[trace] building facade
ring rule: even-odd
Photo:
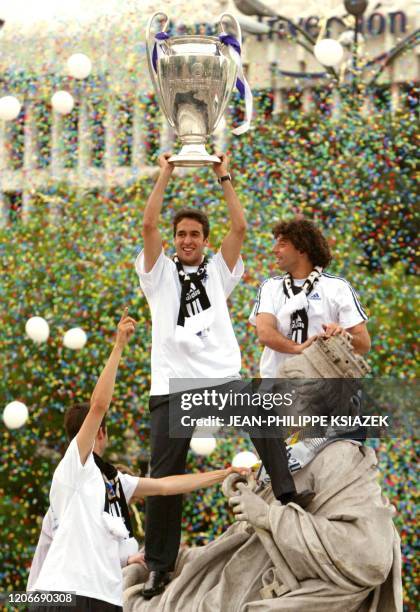
[[[23,105],[20,114],[14,121],[0,121],[0,209],[3,222],[9,218],[11,209],[15,209],[24,217],[30,213],[33,193],[51,190],[60,183],[82,190],[110,190],[116,186],[124,186],[153,171],[150,153],[157,149],[168,150],[174,145],[174,135],[159,110],[153,96],[146,63],[144,39],[145,22],[153,9],[149,2],[147,14],[129,13],[113,18],[107,17],[73,28],[68,24],[60,23],[50,30],[41,25],[20,31],[18,23],[5,25],[0,42],[0,95],[15,95]],[[282,8],[283,3],[267,0],[266,4],[288,18],[243,16],[238,10],[233,0],[219,0],[207,5],[204,14],[185,14],[185,3],[165,0],[161,4],[170,16],[176,15],[171,31],[213,32],[211,24],[222,10],[232,11],[242,23],[244,38],[243,58],[249,82],[253,88],[272,91],[274,114],[293,110],[312,111],[323,102],[320,93],[331,84],[331,79],[312,54],[297,43],[297,25],[315,39],[321,34],[340,40],[351,37],[352,21],[344,15],[342,2],[297,2]],[[417,28],[416,2],[401,2],[382,2],[381,7],[367,12],[359,28],[358,66],[360,78],[368,80],[380,64],[380,59]],[[404,106],[418,76],[418,52],[413,48],[401,55],[382,72],[372,96],[381,88],[388,93],[392,111]],[[66,75],[66,59],[74,52],[83,52],[92,59],[93,72],[87,79],[79,81]],[[74,109],[66,116],[53,111],[51,100],[53,93],[61,88],[71,93],[75,102]],[[353,58],[351,43],[337,72],[343,82],[348,79]],[[329,112],[340,115],[340,88],[335,88],[331,97]],[[220,126],[217,136],[219,146],[224,147],[227,130]],[[373,101],[366,96],[366,111]]]

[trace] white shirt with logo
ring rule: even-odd
[[[152,320],[151,385],[151,395],[165,395],[170,393],[169,383],[170,379],[220,378],[238,378],[241,367],[240,349],[234,333],[226,301],[244,273],[243,260],[239,258],[232,273],[228,267],[220,251],[209,259],[207,266],[207,277],[203,282],[214,313],[214,319],[206,334],[202,334],[203,348],[200,352],[191,352],[182,344],[176,341],[175,334],[180,305],[181,285],[175,263],[162,251],[151,271],[145,273],[144,262],[144,251],[140,252],[135,263],[141,286],[150,307]]]
[[[367,316],[353,287],[345,279],[324,272],[308,297],[308,338],[324,331],[321,325],[329,323],[336,323],[347,329],[367,320]],[[277,320],[277,329],[284,337],[289,337],[290,330],[289,328],[290,320],[285,321],[278,318],[278,314],[287,299],[283,289],[283,275],[265,280],[260,287],[256,301],[249,319],[252,324],[256,326],[256,318],[258,314],[267,313],[275,316]],[[280,367],[286,359],[293,357],[293,354],[283,353],[265,347],[260,360],[260,374],[262,378],[276,378]],[[302,286],[305,279],[294,280],[294,285]]]
[[[80,595],[108,602],[117,606],[122,606],[123,583],[118,541],[107,529],[102,517],[105,503],[105,485],[101,472],[95,463],[92,452],[83,466],[81,462],[76,438],[74,437],[54,473],[50,493],[50,509],[54,532],[51,535],[52,539],[38,576],[31,589],[53,591],[71,591]],[[118,472],[127,502],[132,496],[140,478]]]

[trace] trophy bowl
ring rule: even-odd
[[[237,67],[229,52],[229,48],[215,36],[195,35],[185,35],[166,37],[157,42],[152,32],[153,23],[160,17],[160,21],[165,20],[161,35],[165,32],[168,24],[168,17],[162,13],[155,13],[149,21],[146,38],[148,53],[149,70],[160,105],[169,123],[174,129],[182,145],[181,151],[168,160],[177,166],[192,167],[210,165],[221,160],[215,155],[210,155],[206,149],[206,142],[214,131],[223,115],[236,82]],[[227,13],[218,18],[219,27],[223,33],[223,19],[229,19],[240,41],[240,28],[235,18]]]

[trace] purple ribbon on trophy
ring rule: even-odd
[[[157,72],[157,61],[162,54],[163,56],[163,52],[161,47],[165,40],[169,39],[169,36],[166,32],[160,31],[155,36],[155,43],[153,47],[152,56],[152,63],[155,73]]]
[[[236,86],[241,98],[245,100],[245,120],[241,125],[231,131],[236,135],[244,134],[250,127],[252,117],[253,103],[252,93],[243,71],[241,56],[241,47],[239,41],[233,36],[229,34],[223,33],[219,35],[219,40],[224,44],[229,47],[230,54],[237,67],[237,75]]]

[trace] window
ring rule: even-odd
[[[79,104],[75,99],[75,105],[71,113],[63,116],[59,138],[63,157],[63,163],[65,168],[73,168],[77,166],[78,156],[78,136],[79,114]]]
[[[6,145],[8,161],[8,167],[13,170],[17,170],[22,168],[24,159],[24,131],[25,109],[23,106],[20,113],[17,118],[7,124],[6,131]]]
[[[33,107],[35,115],[36,134],[37,148],[37,153],[36,166],[39,168],[44,168],[48,167],[51,161],[51,123],[52,112],[50,104],[43,100],[37,100]]]
[[[131,166],[131,160],[133,136],[133,104],[131,100],[125,99],[124,101],[120,100],[116,106],[117,118],[117,132],[116,136],[117,154],[117,162],[119,166]]]

